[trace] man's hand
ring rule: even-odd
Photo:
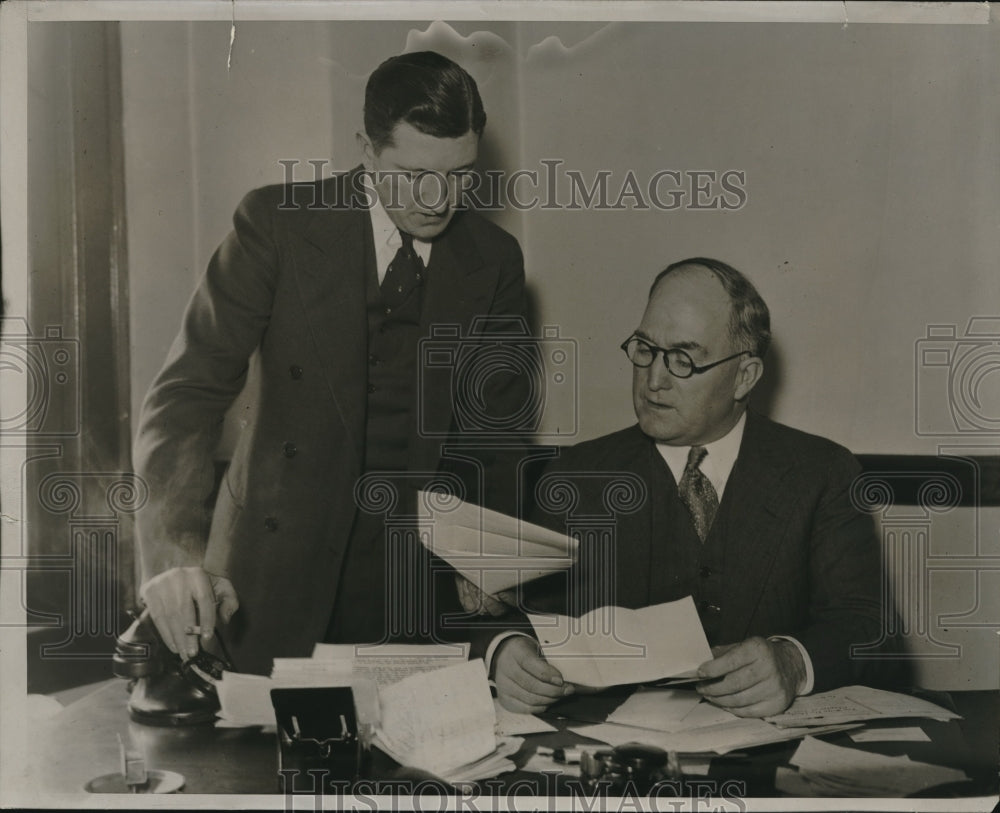
[[[781,713],[788,708],[805,679],[805,665],[797,648],[792,642],[782,640],[770,641],[760,637],[752,637],[738,644],[712,648],[714,658],[698,667],[698,676],[708,679],[696,685],[697,691],[712,703],[742,717],[762,717]]]
[[[159,633],[168,648],[183,658],[190,658],[198,654],[198,635],[195,630],[199,625],[201,638],[207,642],[215,631],[217,608],[223,622],[228,622],[239,606],[235,589],[227,578],[210,575],[199,566],[172,568],[145,582],[140,589],[140,596],[147,607]]]
[[[463,608],[466,612],[497,617],[505,615],[512,607],[516,606],[516,594],[512,591],[502,591],[495,596],[486,593],[480,588],[460,574],[456,574],[455,579],[459,598]]]
[[[525,636],[518,635],[502,642],[494,656],[494,679],[497,689],[498,698],[503,706],[512,712],[533,713],[543,711],[556,700],[575,691],[573,685],[564,683],[560,672],[542,658],[536,641]]]

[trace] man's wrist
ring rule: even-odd
[[[515,630],[510,630],[497,634],[491,641],[483,657],[488,677],[491,679],[494,677],[494,659],[501,645],[508,640],[515,637],[521,637],[532,638],[528,634]]]

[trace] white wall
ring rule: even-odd
[[[541,159],[559,159],[588,179],[606,169],[614,196],[630,170],[643,182],[660,170],[745,171],[747,204],[737,211],[627,211],[506,210],[495,217],[522,240],[538,325],[554,325],[579,348],[577,439],[591,438],[632,422],[628,365],[617,346],[637,324],[650,278],[667,263],[695,254],[722,258],[749,274],[771,306],[775,342],[757,404],[779,420],[834,438],[858,452],[933,453],[947,438],[915,431],[915,387],[920,383],[925,428],[982,444],[981,453],[998,453],[1000,438],[954,429],[945,367],[929,371],[916,364],[917,343],[932,324],[954,324],[960,336],[969,317],[1000,315],[1000,228],[999,36],[993,26],[521,23],[238,23],[232,66],[228,71],[229,23],[122,23],[128,226],[131,277],[133,397],[136,408],[166,352],[191,288],[228,226],[233,207],[249,188],[284,179],[280,159],[300,159],[303,179],[312,177],[307,159],[328,157],[331,169],[346,170],[358,161],[352,136],[360,126],[364,78],[383,58],[406,49],[436,48],[465,63],[480,83],[489,118],[482,163],[488,168],[542,170]],[[978,414],[1000,420],[1000,376],[991,372],[980,381]],[[996,686],[996,657],[990,663],[945,667],[945,683],[970,676]],[[949,613],[964,577],[953,573],[934,577],[935,597]],[[966,650],[997,646],[982,630],[964,629]],[[1000,556],[993,514],[979,555]],[[1000,620],[995,591],[984,590],[985,616]]]

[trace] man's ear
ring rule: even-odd
[[[374,171],[374,165],[375,149],[369,137],[362,131],[356,132],[356,141],[359,151],[362,156],[362,162],[366,170],[370,171]]]
[[[735,400],[742,401],[747,397],[763,375],[764,366],[761,358],[754,356],[740,360],[736,376],[736,387],[734,393]]]

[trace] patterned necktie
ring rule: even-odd
[[[401,245],[390,264],[380,287],[384,302],[389,309],[397,307],[403,303],[413,290],[421,284],[424,273],[423,262],[414,250],[412,236],[400,230]]]
[[[704,542],[711,528],[719,503],[717,494],[712,484],[699,467],[707,452],[705,448],[700,446],[693,446],[690,450],[686,466],[678,487],[679,496],[691,515],[695,529],[701,541]]]

